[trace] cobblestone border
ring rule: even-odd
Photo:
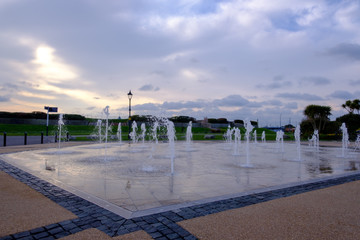
[[[197,238],[186,230],[177,224],[177,222],[224,211],[239,208],[258,203],[320,189],[345,183],[360,180],[360,173],[314,182],[269,191],[207,203],[197,205],[145,216],[126,219],[60,188],[28,173],[1,160],[0,161],[0,169],[39,192],[51,200],[75,214],[78,218],[57,223],[3,237],[0,240],[27,239],[45,239],[47,240],[60,238],[91,228],[96,228],[102,231],[111,237],[118,236],[140,230],[145,230],[153,239],[184,239],[188,240]]]

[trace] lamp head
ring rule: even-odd
[[[133,95],[131,92],[131,89],[128,94],[127,93],[128,96],[128,98],[130,101]]]

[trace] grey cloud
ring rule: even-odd
[[[273,80],[276,81],[281,81],[285,78],[284,77],[283,75],[276,75],[278,76],[274,76]]]
[[[86,110],[92,111],[93,110],[97,108],[95,107],[87,107]]]
[[[218,106],[243,106],[249,104],[249,101],[242,97],[243,96],[237,95],[230,95],[226,97],[221,99],[214,100],[213,103],[214,104]]]
[[[277,106],[281,106],[284,104],[279,100],[271,100],[269,101],[263,102],[263,105]]]
[[[329,95],[329,97],[341,99],[350,99],[355,98],[355,95],[347,91],[337,90],[339,91],[336,91]]]
[[[323,85],[327,85],[331,83],[331,80],[328,79],[323,77],[305,77],[303,78],[299,81],[300,86],[301,85],[305,85],[309,84],[318,86]]]
[[[160,109],[159,104],[149,103],[144,103],[146,104],[141,104],[133,106],[133,109],[137,111],[159,111]]]
[[[246,106],[246,107],[253,108],[259,108],[263,106],[263,103],[257,102],[249,102]]]
[[[164,71],[158,70],[154,70],[156,71],[153,71],[149,74],[152,75],[164,77],[166,74]]]
[[[271,83],[267,84],[258,84],[257,86],[258,88],[267,89],[279,89],[281,88],[288,87],[292,86],[292,82],[288,81],[284,81],[284,78],[286,78],[282,75],[278,75],[274,76]]]
[[[337,55],[346,57],[350,59],[356,60],[360,60],[360,46],[359,44],[345,43],[341,43],[334,47],[329,49],[327,52],[330,55]]]
[[[287,109],[297,109],[298,108],[298,104],[295,102],[288,102],[290,103],[286,103],[284,107]]]
[[[159,89],[159,87],[154,87],[154,86],[150,84],[146,84],[139,88],[139,91],[158,91]]]
[[[206,103],[200,100],[199,101],[195,101],[179,102],[165,102],[160,106],[164,109],[173,110],[177,110],[186,108],[190,109],[195,108],[202,108],[206,106]]]
[[[350,80],[349,83],[351,85],[360,85],[360,79],[358,80]]]
[[[9,97],[5,96],[0,96],[0,102],[7,102],[11,99]]]
[[[317,101],[322,100],[324,99],[320,97],[315,95],[310,94],[294,93],[281,93],[276,95],[276,96],[279,97],[286,99],[300,100],[311,101]]]
[[[257,85],[257,87],[265,89],[279,89],[281,88],[288,87],[292,86],[292,83],[289,81],[285,81],[283,82],[275,82],[268,84],[261,84]]]

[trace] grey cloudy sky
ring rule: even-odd
[[[101,110],[109,104],[111,116],[127,117],[128,101],[126,93],[131,89],[134,95],[132,102],[134,114],[188,115],[200,119],[204,117],[225,117],[229,119],[259,119],[261,125],[278,125],[280,116],[285,123],[292,119],[293,124],[303,119],[302,110],[309,104],[328,105],[333,108],[333,117],[345,114],[340,105],[349,99],[360,98],[360,0],[223,0],[181,0],[177,1],[163,0],[70,0],[0,0],[0,110],[5,111],[43,111],[44,105],[58,106],[62,113],[77,113],[92,117],[101,116]]]

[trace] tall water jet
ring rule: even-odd
[[[59,115],[58,126],[58,147],[60,150],[61,141],[62,137],[62,133],[64,124],[63,118],[63,114],[61,114]]]
[[[132,126],[132,132],[130,133],[130,137],[133,143],[136,143],[137,141],[137,127],[138,129],[136,121],[133,121]]]
[[[249,147],[250,139],[250,134],[254,128],[251,124],[250,120],[247,120],[245,123],[245,127],[246,131],[245,135],[246,141],[246,164],[243,166],[248,167],[252,167],[252,164],[250,164],[250,151]]]
[[[280,130],[276,132],[276,136],[277,148],[282,152],[284,152],[284,144],[283,140],[284,132],[281,130]]]
[[[145,141],[146,131],[146,127],[145,123],[142,123],[140,127],[141,129],[141,137],[142,143],[143,145]]]
[[[117,134],[117,138],[120,144],[122,144],[122,134],[121,123],[118,123]]]
[[[354,144],[355,144],[354,152],[355,151],[360,149],[360,134],[358,134]]]
[[[186,134],[186,146],[187,150],[190,150],[191,143],[193,135],[192,132],[192,121],[190,121],[187,127]]]
[[[224,135],[225,140],[227,143],[231,143],[232,139],[233,130],[231,128],[229,124],[226,132]]]
[[[166,123],[167,133],[167,137],[168,137],[170,153],[171,163],[171,175],[175,174],[174,173],[174,166],[175,148],[175,129],[174,124],[173,122],[168,120]]]
[[[151,137],[152,135],[152,140],[157,144],[158,144],[158,140],[157,133],[159,126],[159,124],[157,120],[153,123],[152,127],[152,131],[151,129],[152,134]]]
[[[103,113],[104,113],[106,118],[105,127],[105,144],[107,143],[108,137],[109,126],[108,126],[109,110],[109,106],[107,106],[103,109]]]
[[[312,144],[316,151],[320,150],[319,149],[319,134],[318,130],[314,130],[314,132],[311,139],[309,139],[310,146],[312,142]]]
[[[254,143],[257,144],[257,130],[254,130],[253,134],[254,138]]]
[[[297,150],[298,156],[297,160],[300,161],[301,161],[301,151],[300,136],[301,134],[300,125],[298,124],[295,129],[294,135],[296,143]]]
[[[99,143],[103,142],[102,141],[102,120],[100,119],[98,119],[96,123],[95,130],[95,137],[96,135],[99,140]]]
[[[265,131],[263,131],[262,134],[261,139],[262,143],[266,143],[266,138]]]
[[[241,134],[240,130],[236,127],[234,131],[234,155],[239,155],[239,145],[241,142]]]
[[[340,130],[342,131],[342,157],[346,157],[346,155],[349,143],[349,137],[347,128],[345,123],[342,123]]]

